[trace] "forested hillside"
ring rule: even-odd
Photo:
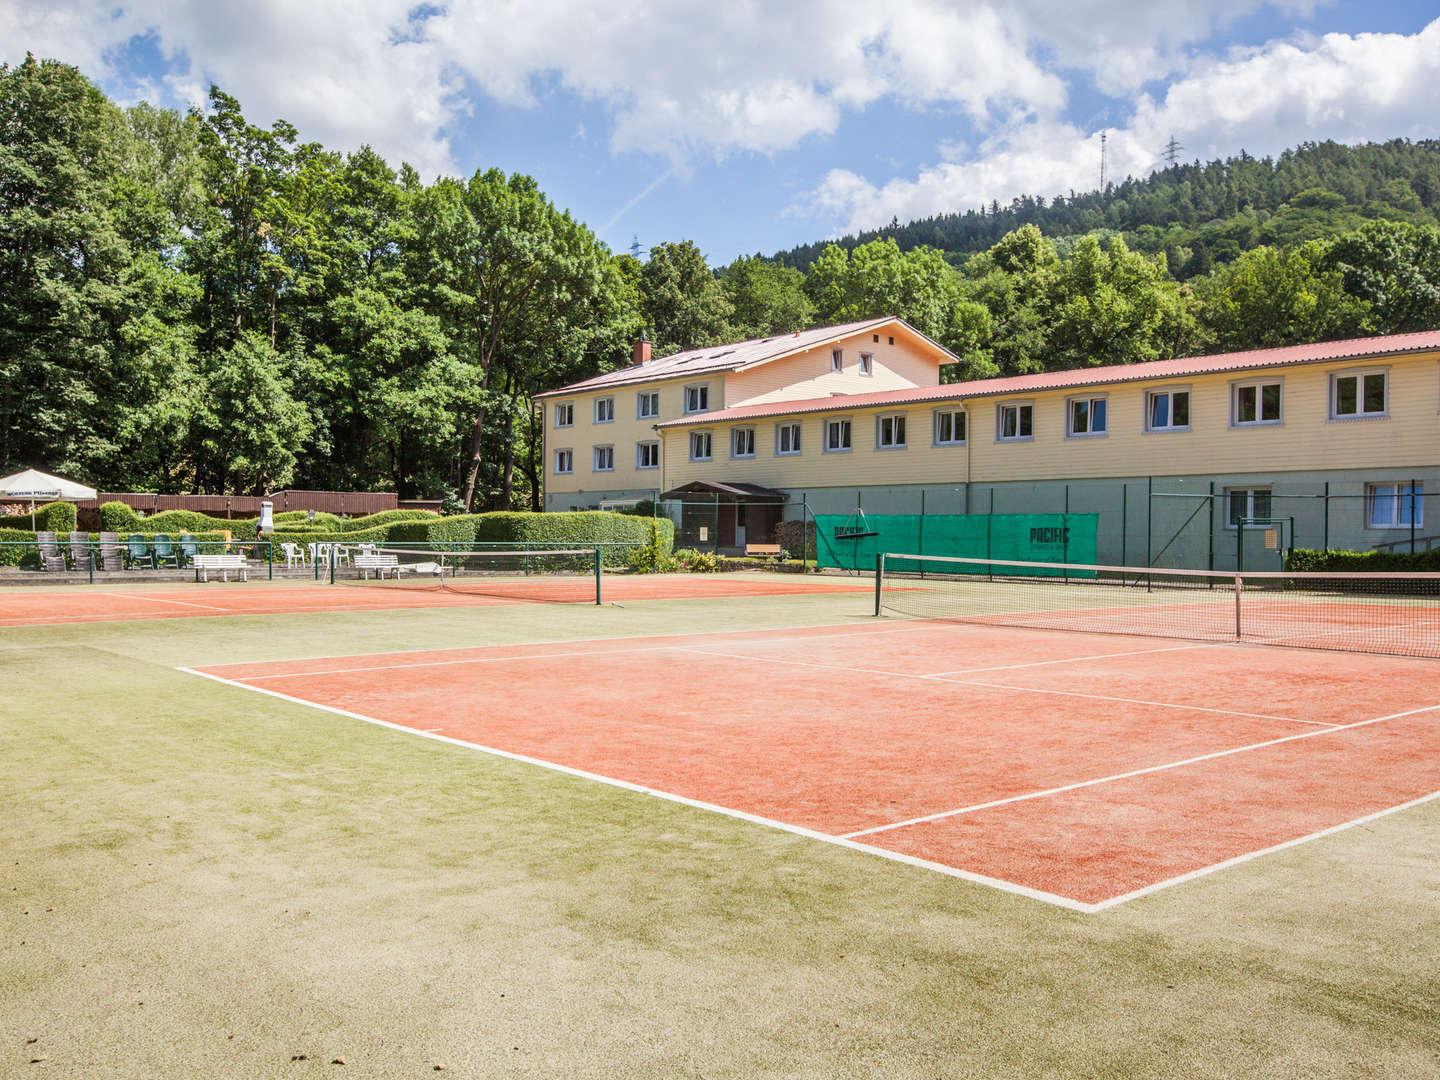
[[[368,148],[342,154],[305,141],[290,124],[252,125],[236,100],[213,88],[208,108],[184,114],[143,105],[120,109],[70,65],[33,59],[0,70],[0,472],[33,465],[108,489],[250,493],[285,487],[385,489],[477,508],[538,507],[540,429],[531,394],[629,363],[631,341],[647,333],[658,353],[887,314],[897,314],[959,355],[949,379],[1092,365],[1440,326],[1440,176],[1436,143],[1303,147],[1275,162],[1240,160],[1183,168],[1043,206],[1038,199],[899,227],[880,235],[712,268],[689,240],[654,244],[644,261],[610,252],[586,225],[553,205],[530,177],[489,170],[426,182],[407,166],[393,167]]]
[[[1129,178],[1102,191],[1072,192],[1047,203],[1044,197],[1022,195],[1003,206],[997,201],[982,209],[898,223],[834,241],[846,249],[884,237],[894,239],[903,251],[923,245],[939,249],[957,266],[1022,225],[1033,224],[1053,239],[1099,232],[1121,234],[1131,248],[1151,254],[1165,252],[1171,274],[1181,280],[1200,275],[1258,246],[1292,244],[1333,236],[1377,219],[1433,225],[1440,221],[1440,141],[1393,142],[1347,146],[1331,142],[1303,144],[1272,159],[1241,155],[1222,161],[1173,165],[1142,179]],[[775,256],[783,264],[806,269],[829,243],[823,242],[800,246]]]

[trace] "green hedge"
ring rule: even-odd
[[[77,509],[72,503],[56,501],[37,506],[34,513],[34,531],[68,532],[76,528],[77,522]],[[8,515],[0,520],[7,530],[31,531],[32,517],[28,510],[22,515]]]
[[[668,554],[673,545],[674,525],[668,518],[644,518],[607,511],[578,511],[550,513],[516,512],[496,512],[396,523],[390,530],[390,542],[449,543],[545,544],[557,547],[586,546],[601,543],[643,544],[647,541],[652,521],[659,528],[661,548]]]
[[[1426,551],[1409,552],[1391,551],[1322,551],[1310,549],[1294,549],[1286,559],[1286,569],[1298,572],[1440,572],[1440,547]]]

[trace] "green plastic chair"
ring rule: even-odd
[[[174,541],[168,534],[160,533],[155,536],[154,541],[155,566],[170,565],[179,570],[180,564]]]
[[[132,534],[127,538],[126,545],[129,564],[131,568],[142,565],[154,568],[155,564],[153,556],[144,537],[136,534]]]
[[[180,563],[182,567],[193,562],[195,556],[198,552],[198,542],[192,534],[182,533],[179,541]]]

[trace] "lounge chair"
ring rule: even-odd
[[[133,569],[142,565],[154,569],[155,562],[145,537],[138,534],[132,534],[127,537],[126,546],[129,568]]]
[[[123,563],[122,548],[119,542],[118,534],[114,532],[102,532],[99,534],[98,551],[100,568],[106,571],[119,571],[123,569]]]
[[[180,563],[173,539],[167,534],[161,533],[154,536],[154,562],[157,567],[168,564],[179,570]]]
[[[36,540],[41,566],[45,571],[64,571],[66,567],[65,560],[59,549],[57,533],[53,531],[36,532]]]
[[[69,540],[70,559],[72,568],[77,571],[87,571],[91,569],[92,549],[89,532],[76,530],[70,533]]]

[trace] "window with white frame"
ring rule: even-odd
[[[554,473],[559,474],[572,474],[574,469],[574,454],[573,449],[556,449],[554,457]]]
[[[847,419],[836,419],[825,422],[825,433],[824,452],[848,452],[851,448],[851,421]]]
[[[782,456],[789,455],[797,455],[801,453],[801,426],[797,421],[778,424],[776,428],[776,448],[775,453]]]
[[[859,354],[859,374],[862,376],[873,376],[873,354],[863,352]]]
[[[1366,484],[1366,526],[1370,528],[1423,528],[1423,483],[1395,482],[1382,482]]]
[[[880,449],[895,449],[906,448],[906,417],[902,414],[877,416],[876,446]]]
[[[755,429],[751,427],[731,429],[731,458],[747,458],[755,456]]]
[[[1258,380],[1232,383],[1231,404],[1231,423],[1235,426],[1277,425],[1282,421],[1282,384],[1280,380]]]
[[[966,442],[966,413],[960,409],[941,409],[934,412],[933,443],[938,446],[961,445]]]
[[[1224,493],[1226,501],[1226,528],[1237,528],[1240,519],[1267,519],[1271,517],[1272,509],[1271,489],[1267,487],[1253,487],[1251,488],[1226,488]]]
[[[574,407],[573,403],[564,403],[555,405],[555,426],[558,428],[569,427],[573,426],[574,420]]]
[[[997,405],[997,441],[1011,441],[1028,440],[1033,438],[1033,403],[1017,402]]]
[[[637,394],[637,418],[641,419],[654,418],[659,415],[659,391],[646,391]]]
[[[708,461],[712,459],[712,434],[708,431],[697,431],[690,434],[690,461]]]
[[[612,422],[615,418],[614,397],[605,397],[595,399],[594,416],[596,423],[605,423]]]
[[[1384,417],[1388,410],[1388,370],[1376,370],[1334,373],[1331,377],[1331,419],[1351,419]]]
[[[658,441],[643,441],[637,443],[637,469],[655,469],[660,467],[660,446]]]
[[[685,413],[695,413],[708,411],[708,384],[685,386]]]
[[[831,372],[839,372],[843,370],[843,350],[837,348],[832,350],[831,367]]]
[[[614,445],[594,446],[594,472],[606,472],[614,470]]]
[[[1070,397],[1067,401],[1066,437],[1092,437],[1107,435],[1107,400],[1105,396]]]
[[[1188,430],[1190,426],[1190,391],[1186,388],[1170,388],[1147,392],[1145,400],[1145,431],[1154,432]]]

